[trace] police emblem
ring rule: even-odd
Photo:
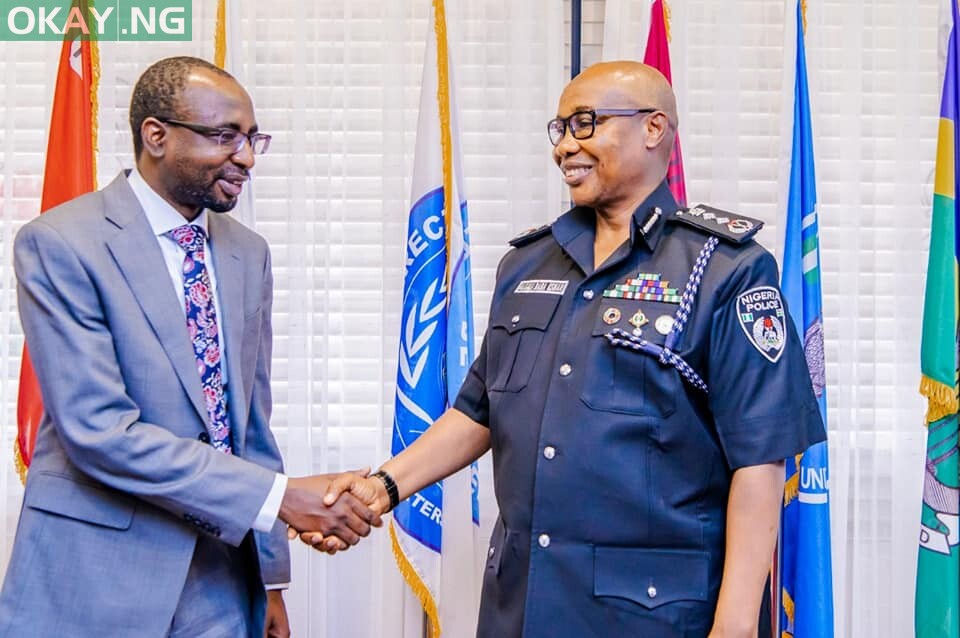
[[[783,304],[778,289],[768,286],[760,286],[742,293],[737,299],[737,313],[740,324],[750,343],[766,358],[772,363],[776,363],[784,352],[786,337]]]

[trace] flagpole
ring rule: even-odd
[[[581,0],[571,0],[571,79],[579,75],[581,66],[581,39],[582,5]]]

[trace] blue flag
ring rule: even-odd
[[[463,194],[455,86],[449,56],[444,1],[433,0],[433,12],[425,55],[406,246],[406,257],[392,450],[395,456],[411,444],[452,405],[474,358],[473,319],[467,203]],[[472,635],[475,631],[480,573],[476,573],[479,513],[476,463],[471,468],[423,489],[397,506],[390,529],[393,548],[402,575],[424,608],[431,638],[447,635]]]
[[[781,526],[779,636],[797,638],[831,638],[833,634],[833,604],[829,507],[827,442],[822,442],[812,446],[802,454],[786,460],[786,483]],[[822,417],[826,423],[826,405],[822,300],[814,153],[804,46],[804,18],[800,0],[793,0],[786,14],[796,19],[794,96],[792,146],[781,288],[792,319],[804,346],[805,356]]]

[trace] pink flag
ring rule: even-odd
[[[644,59],[644,63],[658,69],[672,85],[672,79],[669,49],[668,18],[667,10],[663,0],[655,0],[652,6],[651,22]],[[684,207],[687,203],[680,140],[678,135],[675,140],[667,175],[667,182],[672,193],[679,204]]]

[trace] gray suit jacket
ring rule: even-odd
[[[0,635],[63,636],[163,636],[170,626],[199,534],[208,534],[234,546],[249,546],[251,564],[259,566],[261,582],[254,585],[255,621],[261,623],[265,598],[262,583],[289,582],[289,552],[283,524],[277,523],[271,534],[251,533],[251,527],[283,463],[269,428],[272,280],[269,252],[265,240],[228,216],[211,214],[209,232],[219,289],[228,365],[228,410],[235,456],[229,456],[198,440],[208,419],[185,321],[156,239],[123,173],[106,188],[65,203],[24,226],[16,238],[14,250],[20,312],[30,354],[38,377],[45,407],[15,540],[0,599]],[[205,590],[217,596],[216,581]]]

